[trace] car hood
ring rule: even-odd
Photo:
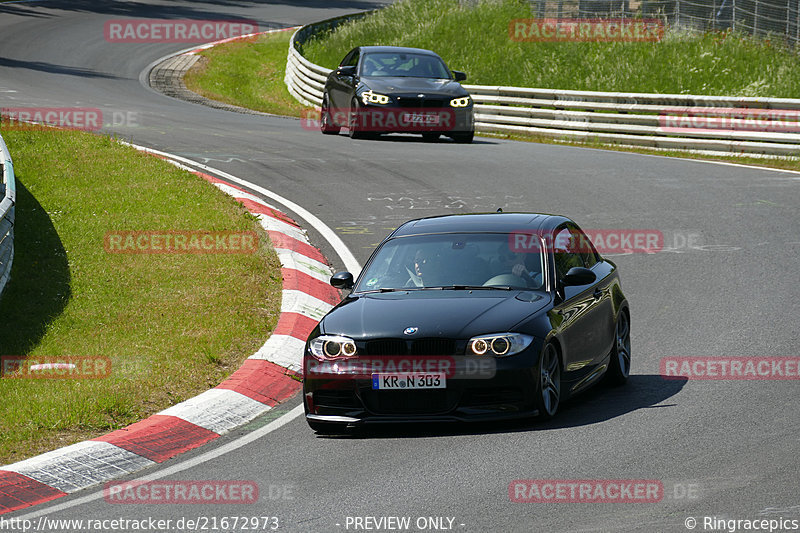
[[[550,301],[547,296],[527,291],[499,291],[433,290],[369,294],[348,297],[325,317],[320,324],[321,333],[345,335],[357,339],[394,338],[403,337],[403,331],[410,326],[419,328],[412,338],[437,337],[460,339],[467,339],[475,335],[504,332],[508,331],[522,320],[542,310]]]
[[[407,92],[412,93],[416,93],[435,94],[456,97],[464,96],[468,94],[466,90],[457,82],[452,80],[410,77],[362,77],[361,82],[368,88],[378,93],[391,94],[403,93]]]

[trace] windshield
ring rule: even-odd
[[[386,52],[377,52],[364,55],[361,70],[361,76],[370,76],[374,77],[383,76],[417,77],[430,78],[451,78],[450,73],[443,61],[437,56],[422,54]]]
[[[362,274],[354,291],[375,291],[382,290],[460,286],[510,287],[524,289],[541,289],[543,284],[543,271],[544,259],[540,246],[516,253],[510,246],[510,235],[502,233],[479,233],[475,234],[440,234],[394,238],[383,244]]]

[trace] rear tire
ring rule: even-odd
[[[320,120],[320,128],[322,133],[328,135],[334,135],[339,133],[341,128],[333,123],[333,119],[330,113],[329,98],[327,93],[324,93],[321,105]]]
[[[612,385],[617,386],[622,385],[626,383],[630,373],[631,363],[630,328],[630,320],[625,310],[622,310],[619,315],[615,330],[615,344],[610,356],[609,367],[607,374],[607,382]]]
[[[536,389],[537,397],[536,405],[539,413],[536,420],[543,421],[552,419],[557,412],[560,403],[561,391],[561,366],[558,351],[553,343],[547,343],[543,349],[540,359],[537,373],[538,377],[538,381]]]

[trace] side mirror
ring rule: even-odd
[[[596,280],[596,276],[594,272],[589,269],[582,267],[573,267],[566,273],[561,282],[566,286],[573,286],[586,285],[592,283]]]
[[[353,288],[354,284],[354,280],[353,276],[350,272],[342,271],[334,274],[330,279],[330,284],[335,288],[344,290],[348,290]]]
[[[336,76],[342,76],[351,77],[356,74],[356,66],[340,66],[336,71]]]
[[[459,71],[454,71],[456,70],[452,71],[456,82],[457,81],[464,81],[468,78],[467,77],[466,73]]]

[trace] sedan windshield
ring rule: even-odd
[[[543,284],[543,271],[544,259],[541,244],[530,246],[523,252],[511,245],[510,235],[499,233],[477,233],[473,234],[439,234],[393,238],[382,245],[361,276],[355,291],[371,291],[437,288],[460,289],[487,287],[522,289],[541,289]]]
[[[450,73],[443,61],[437,56],[422,54],[391,52],[376,52],[365,55],[362,62],[361,71],[361,76],[369,76],[373,77],[384,76],[415,77],[449,79]]]

